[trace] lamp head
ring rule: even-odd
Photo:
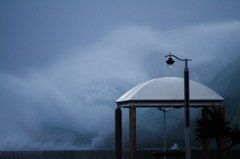
[[[169,69],[172,69],[174,65],[173,65],[175,61],[171,58],[171,55],[168,60],[166,62],[168,66]]]

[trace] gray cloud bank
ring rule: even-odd
[[[0,150],[33,150],[78,149],[109,149],[113,148],[114,138],[114,111],[116,107],[115,100],[128,90],[140,83],[155,78],[169,76],[177,76],[182,77],[184,63],[176,62],[174,70],[168,70],[166,66],[164,56],[170,52],[182,58],[188,57],[194,59],[189,64],[191,75],[191,79],[204,83],[211,81],[215,74],[228,65],[240,55],[240,21],[228,21],[220,23],[204,24],[162,31],[153,29],[148,27],[128,26],[122,27],[111,31],[96,43],[83,49],[82,48],[69,50],[68,54],[56,59],[52,64],[46,65],[40,69],[27,69],[25,74],[19,75],[0,73],[0,89],[1,93],[0,102]],[[140,115],[139,120],[143,122],[139,124],[142,130],[146,130],[149,134],[156,135],[162,132],[156,128],[156,121],[144,118]],[[183,116],[171,116],[169,131],[173,131],[175,124],[183,120]],[[127,128],[127,112],[124,111],[123,122],[125,131]],[[151,112],[154,117],[160,119],[160,113]],[[149,141],[146,146],[156,146],[156,143]],[[145,110],[138,113],[146,114],[149,110]],[[127,140],[126,136],[123,140]]]

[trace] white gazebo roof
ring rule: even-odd
[[[120,97],[116,102],[119,107],[128,107],[132,106],[137,107],[184,107],[184,79],[176,77],[166,77],[162,78],[158,78],[140,84],[130,90]],[[214,91],[208,87],[200,83],[191,80],[189,81],[190,89],[190,107],[194,107],[217,106],[222,106],[222,102],[225,100],[221,96]]]

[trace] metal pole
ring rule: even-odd
[[[164,151],[165,153],[167,148],[166,147],[166,134],[167,136],[166,131],[166,112],[169,111],[170,111],[174,108],[172,107],[158,107],[158,109],[164,112],[164,126],[163,124],[164,128],[163,134],[164,138]],[[166,156],[164,156],[164,159],[166,159]]]
[[[191,155],[190,138],[190,115],[189,98],[189,72],[187,63],[188,59],[185,59],[185,63],[184,78],[184,90],[185,94],[184,92],[185,102],[185,120],[186,124],[185,133],[185,147],[186,155],[186,159],[191,159]]]
[[[166,111],[164,111],[164,151],[166,154]],[[166,159],[166,156],[164,156],[164,159]]]

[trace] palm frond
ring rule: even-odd
[[[201,142],[203,142],[207,140],[208,139],[219,138],[224,137],[229,133],[230,129],[229,125],[230,123],[230,122],[225,120],[224,116],[222,115],[220,111],[219,111],[214,107],[211,109],[209,109],[208,114],[208,118],[205,120],[201,118],[197,119],[195,122],[195,124],[196,128],[194,129],[195,139]]]

